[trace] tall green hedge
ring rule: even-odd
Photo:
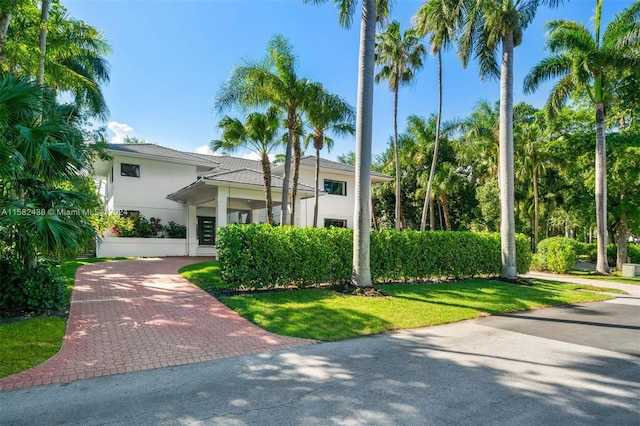
[[[219,230],[216,243],[221,266],[222,279],[232,288],[269,288],[294,284],[302,287],[326,282],[333,283],[349,282],[351,276],[353,231],[348,229],[336,228],[315,228],[277,227],[255,225],[231,225]],[[419,280],[438,278],[464,278],[483,275],[496,276],[501,273],[500,234],[462,232],[374,231],[371,235],[371,261],[372,279],[377,282]],[[525,236],[517,235],[517,271],[522,274],[528,270],[531,260],[529,242]]]

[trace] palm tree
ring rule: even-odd
[[[362,15],[360,31],[359,68],[356,113],[356,171],[355,194],[353,264],[352,283],[359,287],[372,287],[370,264],[370,242],[371,220],[370,202],[371,186],[371,156],[373,116],[373,97],[375,62],[374,58],[375,46],[375,31],[376,23],[386,19],[390,0],[362,0]],[[332,0],[339,10],[339,21],[342,26],[348,28],[351,24],[357,1],[351,0]],[[328,0],[302,0],[306,3],[321,4]]]
[[[271,166],[269,156],[270,152],[281,143],[277,133],[280,128],[280,113],[276,106],[272,106],[264,113],[255,112],[248,115],[244,123],[238,119],[224,116],[217,126],[223,131],[222,138],[211,142],[211,148],[214,152],[220,149],[232,152],[240,148],[247,148],[259,155],[261,160],[268,224],[273,224],[273,207],[271,187]]]
[[[499,167],[499,102],[493,103],[486,100],[481,100],[475,106],[470,115],[457,124],[462,136],[458,150],[461,162],[472,166],[471,177],[474,182],[481,181],[488,177],[499,177],[497,171]]]
[[[520,45],[524,31],[534,18],[538,5],[545,4],[555,8],[563,0],[465,0],[465,25],[459,41],[459,51],[463,66],[467,66],[470,55],[474,52],[479,62],[480,73],[483,78],[494,78],[500,75],[500,151],[499,160],[501,220],[501,241],[502,261],[501,276],[508,279],[517,279],[514,210],[515,202],[513,140],[513,57],[514,47]],[[494,54],[501,47],[501,65],[500,68]]]
[[[607,26],[601,35],[601,20],[602,0],[597,0],[594,19],[595,29],[593,34],[582,24],[570,21],[556,20],[548,23],[548,39],[546,45],[552,55],[535,66],[525,78],[524,87],[526,93],[531,93],[544,81],[557,77],[561,77],[551,92],[546,105],[547,110],[552,114],[556,113],[566,101],[571,94],[586,92],[594,106],[596,129],[595,169],[596,179],[595,195],[597,232],[597,261],[596,270],[603,274],[608,273],[606,250],[607,234],[607,189],[605,127],[605,112],[610,88],[613,84],[606,78],[621,70],[637,70],[640,66],[638,51],[640,47],[640,2],[636,2],[629,8],[620,12]]]
[[[305,111],[308,123],[312,127],[312,132],[305,139],[305,147],[312,139],[316,154],[315,177],[315,197],[313,227],[317,227],[318,213],[319,189],[320,153],[326,143],[328,150],[330,150],[334,141],[325,135],[328,130],[338,135],[353,135],[356,131],[353,123],[355,118],[355,112],[352,106],[348,104],[345,100],[334,94],[329,93],[318,83],[313,85],[313,89],[316,93],[309,99],[314,99],[306,104]]]
[[[303,103],[307,92],[308,81],[304,79],[299,79],[296,72],[297,60],[289,40],[282,35],[278,34],[272,37],[268,44],[266,57],[261,62],[247,61],[234,69],[230,78],[220,88],[216,97],[215,106],[219,113],[237,105],[244,108],[264,106],[272,104],[287,112],[286,124],[288,131],[288,136],[284,169],[281,220],[282,226],[290,223],[287,215],[289,203],[289,187],[291,176],[291,157],[293,148],[296,141],[296,130],[300,127],[298,112]]]
[[[415,29],[410,28],[402,33],[399,21],[392,21],[383,32],[376,36],[375,61],[381,68],[374,78],[377,83],[383,80],[389,80],[389,90],[393,93],[394,99],[394,150],[396,171],[395,194],[395,226],[397,231],[401,230],[402,214],[400,168],[397,122],[398,96],[400,86],[408,84],[414,80],[416,71],[422,67],[426,51],[424,46],[420,43],[420,39]]]
[[[0,77],[0,109],[4,112],[0,117],[0,157],[11,160],[0,165],[0,209],[9,213],[0,217],[0,237],[11,249],[11,254],[19,262],[26,266],[36,266],[38,255],[61,256],[73,253],[97,236],[87,216],[58,214],[58,210],[70,210],[82,208],[83,202],[87,200],[87,195],[74,189],[83,170],[89,167],[91,154],[90,147],[84,143],[83,135],[66,110],[62,111],[45,95],[43,86],[35,84],[29,77],[16,77],[9,73]],[[66,182],[65,186],[72,189],[64,189],[60,182]],[[25,210],[33,214],[22,214]]]
[[[431,191],[437,163],[440,139],[442,104],[442,50],[447,48],[451,45],[462,22],[462,2],[457,0],[429,0],[421,5],[417,13],[414,26],[420,35],[424,37],[430,34],[429,46],[432,55],[437,55],[438,63],[438,105],[435,142],[429,178],[427,185],[421,220],[420,230],[424,231],[426,227],[427,213],[431,198]]]
[[[109,111],[100,86],[109,81],[109,67],[105,58],[112,50],[103,34],[83,22],[70,18],[63,7],[57,6],[50,9],[50,17],[45,16],[47,2],[43,2],[42,8],[35,7],[35,3],[24,5],[13,18],[7,32],[7,43],[4,50],[5,59],[4,68],[16,74],[32,76],[49,87],[54,93],[65,92],[72,95],[75,105],[79,108],[85,108],[87,112],[100,118],[107,118]],[[33,49],[33,39],[40,39],[39,49]]]

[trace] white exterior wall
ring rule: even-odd
[[[347,220],[347,227],[353,228],[353,220],[355,201],[355,176],[350,174],[344,174],[321,169],[319,183],[320,190],[324,189],[324,179],[347,182],[346,196],[338,195],[324,194],[319,197],[318,222],[318,227],[323,227],[325,218]],[[313,215],[315,200],[313,197],[308,199],[298,201],[296,207],[296,225],[303,227],[309,227],[313,226]],[[311,187],[315,187],[315,170],[311,168],[300,168],[300,182],[305,184]]]
[[[156,256],[160,257],[171,256],[184,256],[188,255],[188,247],[186,239],[161,238],[138,238],[116,237],[103,237],[102,242],[96,246],[96,257],[145,257]]]
[[[196,166],[179,164],[118,155],[114,158],[113,167],[113,184],[108,180],[112,187],[107,189],[107,194],[112,193],[111,199],[107,199],[107,205],[110,210],[133,210],[138,211],[148,219],[152,217],[161,218],[161,224],[165,225],[170,221],[174,221],[179,224],[187,225],[187,212],[185,206],[165,198],[169,194],[191,184],[197,179],[196,172]],[[121,176],[121,163],[140,165],[140,178]]]

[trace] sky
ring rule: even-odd
[[[340,28],[337,11],[331,0],[320,6],[304,5],[302,0],[60,0],[72,17],[85,22],[102,31],[114,50],[107,58],[110,64],[110,83],[102,89],[111,113],[109,119],[99,125],[107,127],[111,142],[118,143],[126,136],[134,136],[152,143],[188,152],[207,152],[209,142],[220,137],[217,125],[222,116],[213,109],[216,94],[235,66],[264,57],[269,39],[275,34],[283,34],[291,41],[298,59],[298,76],[321,82],[328,90],[341,96],[355,107],[356,101],[360,14],[355,15],[351,29]],[[532,67],[549,53],[544,51],[546,21],[564,19],[585,23],[591,30],[595,0],[565,0],[564,5],[553,11],[541,5],[535,19],[525,31],[522,44],[514,50],[514,105],[522,100],[540,109],[544,104],[553,84],[543,84],[534,95],[522,94],[522,81]],[[499,97],[499,81],[481,81],[474,62],[464,70],[454,50],[443,54],[443,120],[466,117],[480,100],[498,101]],[[437,59],[428,56],[414,83],[400,88],[398,115],[399,132],[404,130],[407,116],[414,114],[425,116],[436,113],[437,105]],[[385,81],[375,87],[373,155],[380,154],[386,149],[393,131],[393,98]],[[398,20],[406,30],[422,0],[396,0],[389,20]],[[337,156],[355,150],[355,138],[336,138],[331,153],[323,152],[322,157],[336,160]],[[614,15],[632,4],[632,0],[603,0],[603,23],[609,22]],[[242,112],[230,110],[228,114],[242,119]],[[233,155],[249,157],[250,152],[241,150]],[[314,154],[310,146],[305,154]]]

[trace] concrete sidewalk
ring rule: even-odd
[[[17,389],[53,383],[59,383],[102,376],[185,364],[310,344],[314,341],[280,336],[268,332],[254,325],[178,274],[176,270],[188,264],[211,259],[206,258],[176,257],[117,261],[84,265],[77,271],[63,346],[59,353],[44,363],[24,372],[0,380],[0,391]]]

